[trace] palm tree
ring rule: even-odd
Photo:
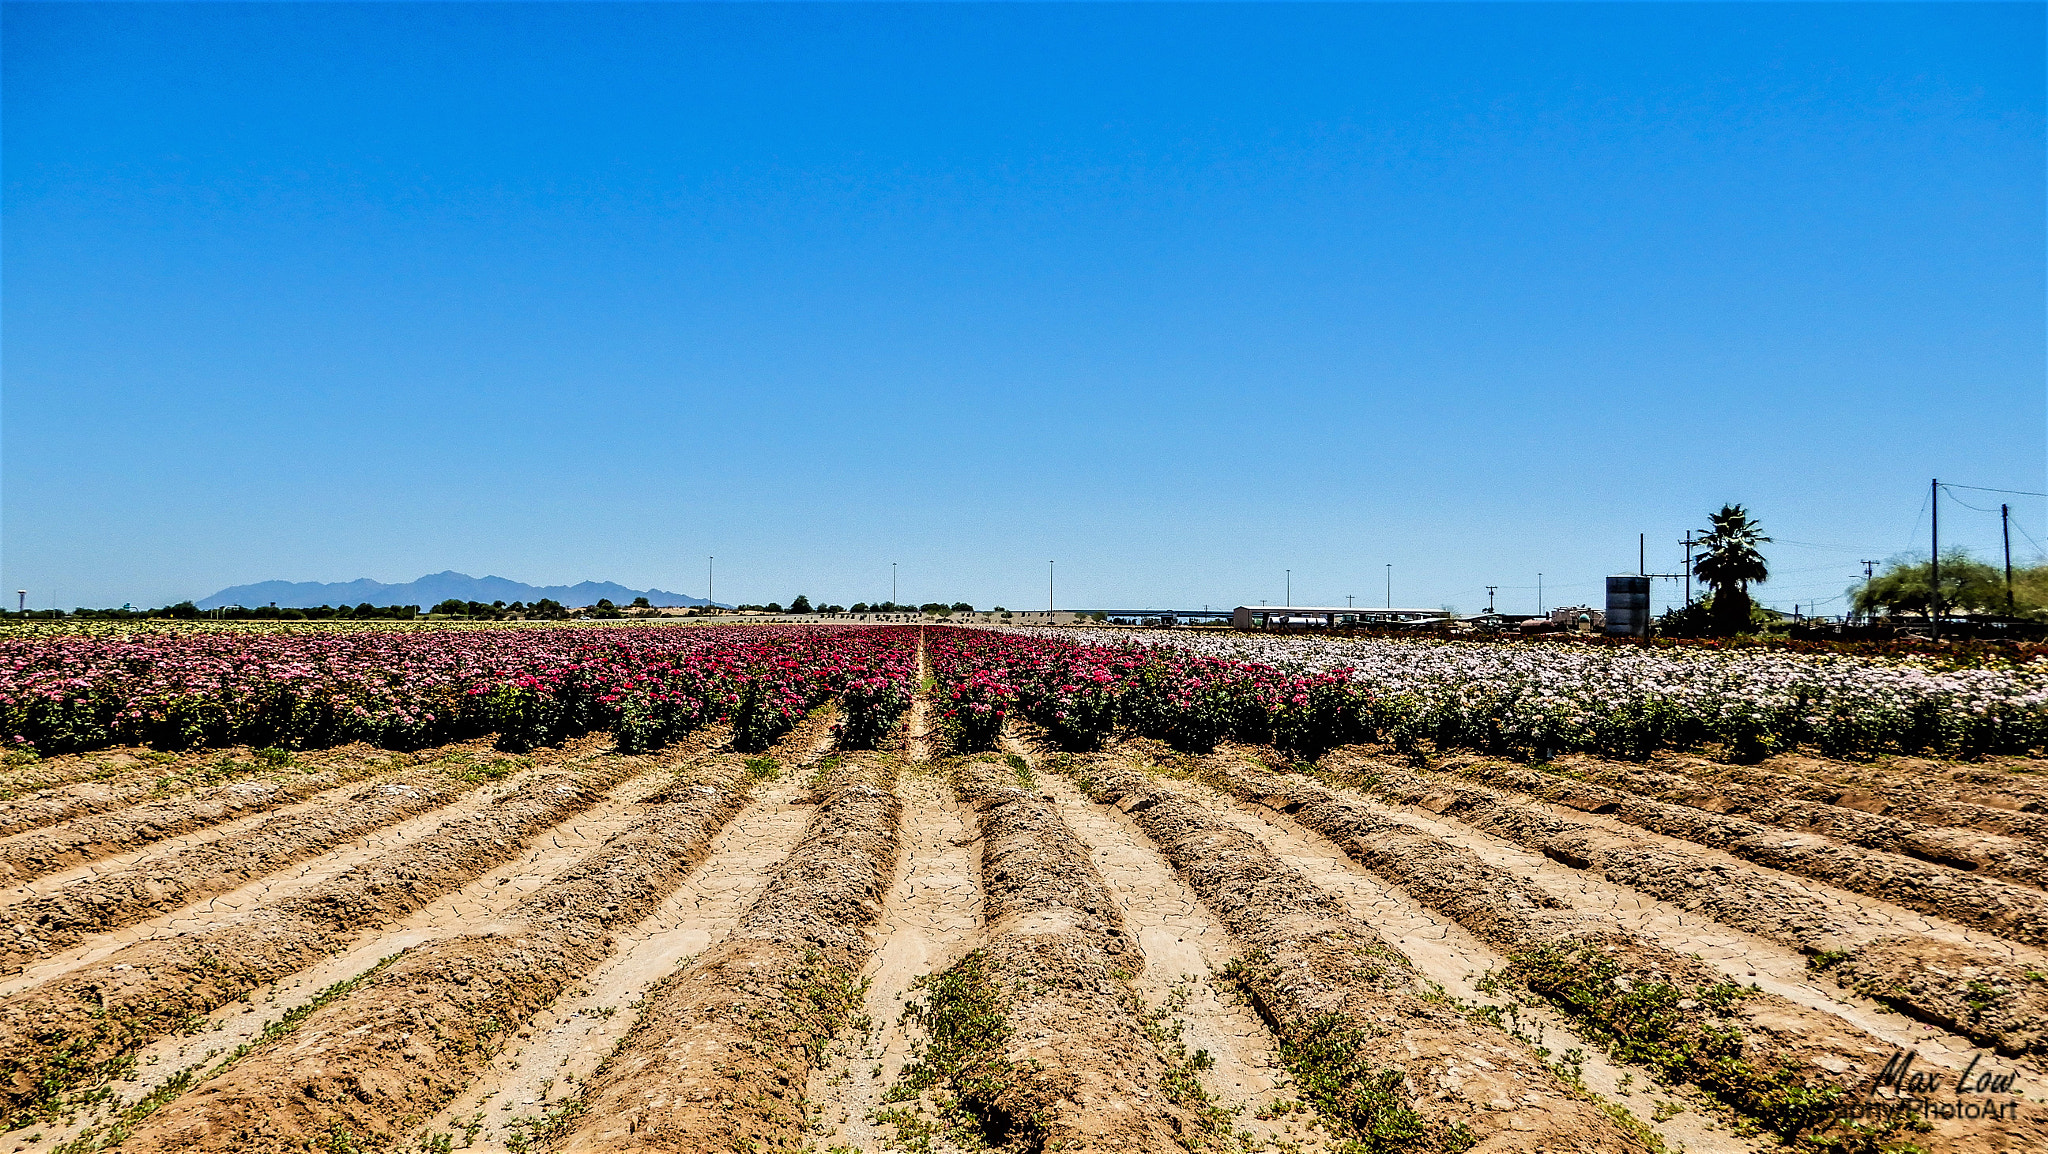
[[[1699,544],[1704,551],[1694,562],[1694,574],[1713,591],[1713,615],[1718,633],[1726,635],[1749,631],[1751,602],[1746,586],[1768,580],[1768,566],[1757,545],[1770,542],[1741,505],[1724,505],[1720,511],[1710,515],[1711,528],[1703,531],[1705,537]]]

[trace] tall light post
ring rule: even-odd
[[[1540,571],[1538,574],[1538,603],[1537,612],[1540,617],[1544,611],[1543,582],[1543,575]]]
[[[1391,563],[1386,564],[1386,608],[1391,609]]]
[[[890,601],[893,608],[896,604],[896,600],[898,595],[897,572],[897,563],[892,562],[892,592]]]
[[[1291,607],[1291,568],[1285,571],[1285,587],[1286,607]]]
[[[1498,586],[1486,586],[1489,597],[1488,613],[1490,617],[1495,611],[1495,593]]]
[[[707,588],[706,609],[709,613],[715,608],[713,595],[714,589],[714,573],[715,555],[707,555]]]
[[[1048,620],[1050,624],[1054,611],[1054,561],[1048,560]]]

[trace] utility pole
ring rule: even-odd
[[[1054,611],[1054,596],[1053,571],[1054,561],[1048,560],[1048,615],[1049,623]]]
[[[897,572],[897,563],[892,562],[892,592],[890,601],[893,608],[896,604],[896,600],[898,595]]]
[[[1938,479],[1931,479],[1930,487],[1931,539],[1931,560],[1930,605],[1931,639],[1938,641],[1940,637],[1941,604],[1938,525],[1938,506],[1939,486]]]
[[[1291,608],[1291,568],[1285,571],[1285,606]]]
[[[1544,611],[1543,582],[1543,575],[1540,571],[1538,574],[1538,602],[1537,613],[1540,617]]]
[[[2007,617],[2015,616],[2015,606],[2012,582],[2012,572],[2010,552],[2009,504],[2001,504],[2001,524],[2004,548],[2004,565],[2007,600]]]
[[[715,555],[707,555],[707,588],[706,609],[707,613],[714,609],[713,598],[714,587],[713,582]]]
[[[1489,597],[1488,613],[1490,617],[1495,611],[1495,593],[1498,587],[1496,586],[1486,586]]]
[[[1685,586],[1685,604],[1689,608],[1692,603],[1691,583],[1692,575],[1692,549],[1696,543],[1693,539],[1693,530],[1688,530],[1685,537],[1680,542],[1686,549],[1684,570]]]
[[[1386,608],[1391,609],[1391,563],[1386,564]]]
[[[1866,588],[1874,578],[1874,567],[1878,562],[1873,560],[1865,559],[1860,562],[1864,568],[1864,581]]]
[[[1347,594],[1347,608],[1353,608],[1353,595]]]

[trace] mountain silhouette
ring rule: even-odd
[[[549,598],[569,607],[589,606],[604,598],[624,607],[643,595],[656,607],[704,606],[707,600],[656,589],[632,589],[610,582],[583,582],[573,585],[535,586],[495,576],[475,577],[452,571],[445,571],[400,584],[387,584],[365,578],[336,583],[272,581],[229,587],[195,602],[199,608],[279,606],[301,608],[323,605],[417,605],[425,609],[449,598],[487,603],[498,601],[531,603]]]

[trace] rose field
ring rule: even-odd
[[[0,928],[0,1115],[11,1151],[809,1151],[1738,1152],[2018,1154],[2048,1147],[2048,661],[1534,642],[1503,644],[1151,630],[863,625],[214,623],[19,627],[0,632]]]

